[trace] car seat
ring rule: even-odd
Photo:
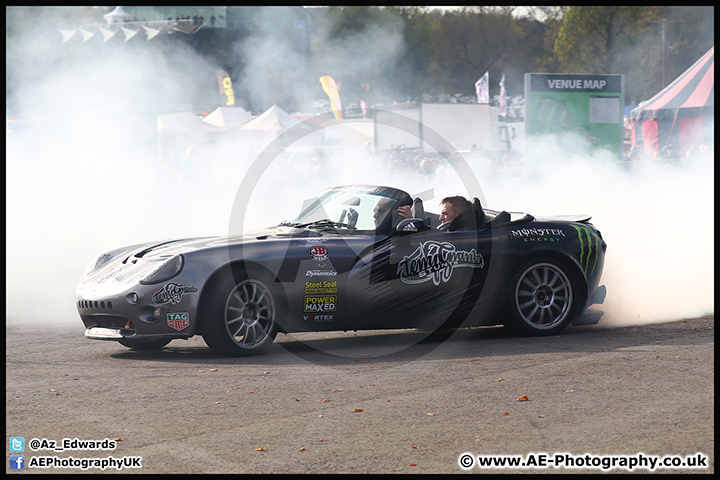
[[[449,223],[447,227],[447,231],[468,230],[476,230],[476,225],[475,218],[472,212],[466,211],[468,212],[462,212],[458,215],[451,221]]]
[[[413,201],[411,208],[412,218],[419,218],[426,222],[425,214],[422,201],[418,196]]]
[[[480,230],[484,229],[486,225],[486,216],[481,204],[480,200],[476,197],[474,197],[472,203],[474,215],[476,221],[477,229]]]

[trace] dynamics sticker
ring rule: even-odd
[[[398,265],[397,271],[402,282],[408,284],[420,284],[431,280],[436,287],[442,282],[449,281],[455,268],[484,268],[484,257],[473,248],[469,251],[457,250],[454,244],[447,242],[428,241],[420,244],[416,250],[409,256],[404,256],[402,261]]]
[[[337,271],[333,270],[307,270],[305,274],[306,277],[324,276],[328,276],[333,277],[337,275]]]

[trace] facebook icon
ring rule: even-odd
[[[10,458],[10,469],[13,470],[24,470],[24,455],[11,455]]]

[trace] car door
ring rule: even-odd
[[[485,281],[488,263],[490,259],[490,234],[480,230],[448,232],[437,230],[426,230],[421,232],[397,233],[380,240],[360,255],[348,278],[348,300],[350,323],[359,329],[372,328],[434,328],[446,322],[461,321],[475,302]]]

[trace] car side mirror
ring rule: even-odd
[[[429,230],[429,227],[425,221],[421,219],[417,218],[403,219],[397,226],[395,230],[400,235],[405,235],[422,231]]]

